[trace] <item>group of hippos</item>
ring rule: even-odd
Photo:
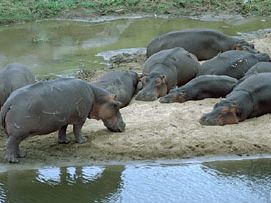
[[[85,141],[81,134],[81,129],[87,118],[101,120],[110,131],[121,132],[125,130],[125,124],[120,113],[119,109],[128,105],[134,94],[136,100],[151,101],[158,99],[161,103],[182,102],[207,98],[213,98],[226,97],[215,105],[212,112],[203,115],[200,120],[201,125],[221,125],[238,123],[248,118],[262,115],[271,112],[271,68],[270,57],[265,53],[261,53],[255,49],[253,45],[242,39],[228,36],[218,31],[209,29],[191,29],[179,31],[170,32],[157,37],[151,41],[147,47],[147,59],[143,66],[143,70],[141,74],[131,71],[113,71],[106,73],[95,81],[90,83],[79,79],[71,78],[63,78],[52,80],[36,82],[34,76],[26,66],[19,64],[8,64],[0,73],[0,102],[1,108],[0,117],[2,126],[7,137],[5,160],[11,163],[18,163],[18,158],[26,156],[19,148],[20,142],[28,136],[47,134],[58,131],[58,143],[70,143],[65,134],[68,124],[73,124],[73,131],[76,143],[84,143]],[[205,60],[201,65],[198,60]]]

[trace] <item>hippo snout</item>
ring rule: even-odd
[[[157,98],[157,96],[153,94],[148,93],[140,91],[137,95],[136,94],[135,100],[146,101],[155,101]]]
[[[159,100],[160,103],[171,103],[172,102],[169,96],[163,96],[165,97],[161,97]]]
[[[209,114],[205,114],[200,118],[199,123],[202,125],[210,125],[210,126],[214,125],[218,125],[217,121],[214,119],[210,118]]]

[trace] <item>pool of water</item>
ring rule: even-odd
[[[271,27],[271,18],[247,18],[249,19],[237,18],[222,20],[210,21],[210,18],[203,20],[187,18],[173,18],[169,19],[163,18],[152,18],[143,18],[119,19],[110,21],[98,22],[86,22],[62,20],[55,20],[34,22],[4,26],[0,26],[0,68],[4,67],[7,63],[18,62],[28,65],[37,76],[47,75],[51,73],[55,74],[68,75],[80,69],[95,69],[105,67],[103,57],[97,55],[98,53],[106,51],[121,49],[146,47],[150,40],[158,35],[169,31],[182,29],[203,27],[216,29],[224,32],[230,35],[236,35],[240,32],[248,32]]]
[[[63,202],[68,203],[81,202],[79,203],[92,202],[127,202],[131,203],[176,202],[187,202],[191,203],[196,202],[221,203],[225,202],[238,203],[242,202],[251,203],[271,202],[271,159],[251,159],[253,160],[217,161],[205,163],[151,164],[142,163],[138,164],[100,166],[60,167],[45,167],[33,170],[10,170],[0,173],[0,202],[3,203],[58,203]]]

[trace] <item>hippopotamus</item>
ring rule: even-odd
[[[92,84],[101,88],[105,89],[116,96],[116,100],[120,102],[120,108],[127,106],[132,98],[135,92],[139,78],[137,73],[133,71],[114,71],[106,73],[96,80],[96,81],[92,82]]]
[[[217,55],[217,56],[211,59],[204,62],[198,72],[197,76],[202,75],[227,75],[234,78],[239,79],[244,76],[244,75],[252,66],[261,61],[269,61],[270,58],[268,54],[262,53],[258,53],[256,54],[245,51],[233,50],[229,51],[227,51]]]
[[[159,97],[163,96],[168,93],[171,88],[177,85],[182,85],[186,83],[196,76],[200,65],[195,56],[184,49],[179,47],[173,49],[163,50],[153,55],[147,59],[143,66],[143,73],[138,83],[137,89],[138,93],[135,98],[137,100],[147,101],[151,101],[155,100]]]
[[[188,30],[175,31],[163,34],[159,36],[154,39],[148,44],[146,53],[147,57],[149,57],[154,54],[162,50],[169,49],[177,47],[182,47],[189,52],[193,54],[200,60],[207,60],[212,58],[218,54],[218,53],[223,52],[230,50],[246,50],[250,51],[255,52],[254,45],[249,43],[242,39],[237,38],[228,36],[218,31],[211,29],[186,29]]]
[[[66,137],[66,129],[69,124],[73,124],[73,132],[77,143],[84,143],[85,141],[81,134],[81,130],[86,118],[101,119],[106,127],[111,131],[120,132],[125,129],[125,124],[119,111],[119,102],[115,100],[114,96],[105,90],[92,85],[79,79],[65,78],[40,82],[34,84],[25,86],[14,91],[7,100],[0,111],[1,123],[8,138],[6,148],[6,160],[12,163],[18,162],[18,157],[24,157],[25,153],[20,152],[19,145],[22,140],[29,136],[46,134],[58,131],[58,143],[68,143],[69,141]]]
[[[177,102],[182,103],[189,100],[200,100],[206,98],[215,98],[224,97],[229,93],[230,93],[238,81],[237,79],[227,76],[207,75],[203,75],[195,78],[186,84],[178,88],[172,89],[170,91],[166,96],[160,98],[159,101],[162,103],[168,103]]]
[[[257,117],[267,113],[271,113],[271,96],[270,92],[271,88],[271,73],[259,73],[248,78],[234,88],[232,92],[226,96],[226,98],[217,103],[213,108],[212,112],[205,114],[201,117],[199,122],[203,125],[217,125],[236,124],[248,118]]]
[[[258,63],[251,67],[239,81],[239,83],[240,83],[246,79],[247,78],[255,74],[267,72],[271,72],[271,62],[258,62]]]
[[[35,78],[31,71],[25,66],[21,64],[15,63],[11,63],[13,64],[8,64],[4,69],[0,71],[0,108],[2,107],[4,103],[11,93],[12,92],[17,89],[24,86],[35,82]]]

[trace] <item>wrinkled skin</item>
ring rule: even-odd
[[[55,80],[40,82],[32,85],[28,85],[14,91],[3,106],[0,113],[2,125],[8,138],[6,149],[6,160],[11,163],[17,163],[19,157],[24,157],[25,153],[20,152],[19,145],[22,140],[29,136],[46,134],[58,131],[58,143],[70,143],[66,136],[66,129],[69,124],[73,124],[73,131],[76,143],[84,143],[85,141],[81,134],[81,129],[86,119],[87,118],[102,119],[106,127],[110,130],[120,132],[124,130],[125,125],[119,112],[119,102],[115,100],[115,96],[104,90],[77,79],[64,78]]]
[[[162,103],[168,103],[177,102],[182,103],[189,100],[200,100],[206,98],[215,98],[224,97],[229,93],[231,92],[238,82],[238,80],[234,78],[232,78],[228,76],[206,75],[202,75],[195,78],[183,86],[170,90],[170,91],[166,96],[162,97],[158,100]]]
[[[137,100],[148,101],[152,101],[158,98],[163,96],[168,93],[170,89],[178,85],[182,85],[186,83],[195,77],[200,67],[200,65],[195,56],[189,53],[182,48],[173,48],[175,49],[164,50],[157,53],[151,56],[144,64],[143,73],[139,80],[137,87],[138,93],[135,98]]]
[[[230,50],[244,50],[256,53],[258,52],[254,49],[254,45],[247,42],[245,40],[232,37],[226,35],[221,32],[215,30],[209,29],[186,29],[188,30],[175,31],[167,33],[157,37],[150,42],[147,47],[147,58],[154,54],[162,50],[169,49],[177,47],[182,47],[189,52],[193,54],[200,60],[207,60],[212,58],[218,54],[218,53],[223,52]]]
[[[219,125],[232,124],[236,124],[239,122],[238,113],[238,109],[236,105],[227,101],[228,100],[225,100],[215,105],[213,111],[207,114],[205,114],[201,117],[199,122],[203,125]]]
[[[201,117],[200,122],[203,125],[217,125],[234,124],[243,121],[248,118],[257,117],[263,115],[267,113],[271,113],[271,93],[270,95],[271,85],[270,81],[271,79],[271,73],[259,73],[248,78],[233,89],[231,93],[227,95],[225,99],[215,105],[212,112],[205,114]]]
[[[122,108],[128,105],[135,93],[139,77],[137,73],[133,71],[112,71],[107,73],[106,73],[99,78],[94,82],[92,84],[98,87],[102,88],[106,90],[112,94],[116,95],[116,100],[120,102],[120,108]]]
[[[35,82],[35,78],[31,71],[25,66],[21,64],[13,63],[12,64],[8,64],[4,69],[0,71],[0,108],[1,108],[6,100],[13,91],[19,88],[24,86]]]
[[[202,75],[225,75],[238,79],[242,78],[244,75],[252,66],[261,61],[269,61],[270,57],[269,58],[268,54],[262,53],[256,54],[245,51],[233,50],[229,51],[227,51],[217,55],[217,56],[211,59],[206,61],[202,64],[201,68],[198,73],[197,76]]]

